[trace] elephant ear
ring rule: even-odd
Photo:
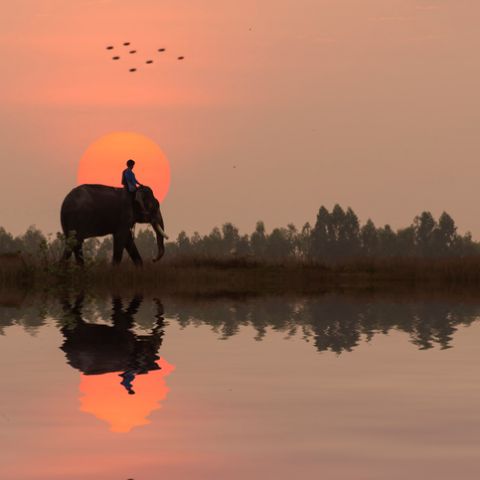
[[[153,196],[153,192],[151,188],[149,186],[143,185],[140,188],[139,186],[139,190],[145,193],[145,194],[149,194]]]
[[[155,197],[153,192],[151,188],[146,186],[142,186],[141,188],[143,189],[142,194],[145,204],[146,205],[148,205],[147,209],[152,210],[156,210],[158,209],[160,205],[158,201]]]

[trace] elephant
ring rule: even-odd
[[[154,261],[160,260],[165,252],[164,238],[168,238],[164,231],[164,223],[160,210],[160,206],[151,189],[146,186],[139,187],[135,195],[137,200],[133,201],[132,194],[123,189],[103,185],[85,184],[76,187],[66,196],[61,207],[61,223],[66,242],[63,260],[68,260],[73,253],[78,264],[83,266],[84,262],[82,246],[84,240],[88,238],[113,234],[113,265],[121,262],[124,248],[126,249],[134,264],[140,267],[143,263],[142,259],[135,244],[132,232],[133,226],[137,223],[150,223],[155,231],[157,239],[158,253]]]

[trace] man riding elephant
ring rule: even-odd
[[[66,238],[73,241],[67,243],[64,255],[65,261],[74,253],[78,263],[83,264],[82,244],[85,239],[109,234],[113,234],[113,263],[120,263],[124,249],[126,249],[131,258],[136,265],[142,265],[142,260],[134,241],[133,228],[136,223],[149,223],[153,228],[157,237],[158,254],[154,261],[159,260],[164,254],[164,239],[168,238],[164,230],[164,225],[159,203],[150,188],[139,183],[136,179],[132,170],[135,162],[131,159],[127,163],[127,169],[123,172],[122,179],[123,188],[118,188],[102,185],[81,185],[72,190],[65,198],[61,208],[61,222],[63,231]]]
[[[137,195],[138,187],[143,187],[137,180],[133,170],[135,163],[134,159],[129,159],[126,163],[127,167],[122,173],[122,180],[121,182],[124,188],[132,198],[132,203],[137,202],[140,206],[142,210],[145,209],[140,195]]]

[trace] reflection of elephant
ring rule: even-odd
[[[122,258],[123,250],[126,249],[135,264],[142,265],[142,259],[135,245],[131,229],[135,223],[150,223],[155,231],[157,236],[158,254],[155,260],[159,260],[164,255],[164,225],[158,201],[149,187],[140,187],[137,192],[138,202],[133,200],[131,195],[123,189],[99,185],[81,185],[72,190],[64,199],[61,209],[61,222],[63,231],[66,237],[74,237],[73,246],[67,245],[65,250],[64,259],[70,258],[72,250],[78,263],[83,264],[82,242],[87,238],[113,234],[113,263],[119,263]]]
[[[137,296],[132,299],[127,308],[123,307],[122,299],[116,298],[112,299],[112,326],[85,322],[82,316],[83,297],[79,296],[73,305],[66,301],[64,303],[64,316],[65,324],[62,330],[65,340],[61,348],[65,352],[69,364],[86,375],[95,375],[113,372],[123,372],[128,376],[147,373],[160,368],[156,363],[159,358],[157,354],[162,342],[163,332],[163,306],[157,301],[158,311],[154,328],[149,335],[137,335],[131,330],[134,325],[134,317],[142,301],[141,297]],[[128,378],[124,378],[124,382],[128,383]],[[128,389],[129,385],[123,385]]]

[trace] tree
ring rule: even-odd
[[[38,256],[44,248],[47,240],[43,233],[34,226],[30,226],[25,233],[20,237],[18,239],[19,244],[22,251],[33,256]]]
[[[331,218],[330,213],[323,205],[319,210],[314,228],[311,233],[311,242],[309,251],[311,258],[319,260],[325,260],[329,257],[331,244],[336,240],[332,237]]]
[[[252,253],[255,257],[260,258],[264,258],[266,253],[266,240],[265,227],[264,222],[258,221],[256,224],[255,232],[252,233],[250,237],[250,242]]]
[[[293,250],[293,246],[289,239],[288,230],[284,229],[275,228],[272,232],[267,239],[267,255],[270,259],[275,260],[283,260],[289,257]]]
[[[3,227],[0,227],[0,254],[11,253],[16,252],[19,248],[18,242],[16,242],[12,235],[6,231]]]
[[[237,243],[236,250],[236,255],[240,257],[246,257],[250,255],[251,251],[249,237],[248,235],[244,235],[239,238],[239,239]]]
[[[103,238],[100,242],[97,248],[96,255],[96,261],[110,261],[112,257],[113,251],[113,240],[111,236],[108,236]]]
[[[311,241],[312,230],[311,226],[309,222],[306,222],[303,227],[301,231],[297,238],[298,256],[303,259],[307,259],[310,255]]]
[[[328,225],[329,229],[329,241],[332,242],[333,240],[333,246],[337,246],[335,254],[339,250],[338,245],[342,243],[344,239],[344,225],[346,216],[345,212],[339,204],[335,204],[330,216],[330,221]]]
[[[155,258],[157,251],[157,245],[156,238],[152,230],[148,229],[140,229],[136,235],[135,243],[140,254],[143,258]]]
[[[473,241],[471,232],[467,232],[464,236],[458,236],[456,240],[455,253],[460,256],[468,256],[477,254],[480,254],[480,247],[479,243]]]
[[[208,236],[203,237],[203,251],[204,255],[212,257],[218,256],[222,250],[222,235],[218,227],[215,227]]]
[[[415,217],[414,221],[415,235],[415,241],[418,253],[422,256],[432,256],[433,252],[431,248],[433,241],[433,235],[437,225],[431,213],[427,211],[423,211],[419,216]]]
[[[443,212],[440,217],[437,226],[432,234],[432,250],[435,255],[444,256],[453,254],[457,243],[457,228],[453,219],[445,212]]]
[[[91,259],[95,258],[96,254],[97,251],[100,245],[100,240],[97,238],[93,237],[88,239],[84,241],[83,245],[83,249],[84,257],[87,259]]]
[[[408,227],[403,229],[398,230],[397,234],[396,243],[396,255],[401,256],[416,256],[415,245],[415,229],[412,225]]]
[[[366,224],[361,228],[360,233],[360,237],[361,249],[363,254],[369,257],[373,257],[377,253],[379,240],[377,230],[372,220],[368,219]]]
[[[342,244],[343,251],[340,252],[340,256],[345,257],[351,257],[355,256],[359,253],[360,241],[359,235],[360,231],[360,227],[358,218],[354,211],[349,207],[346,212],[344,218],[343,225],[341,225],[341,232]]]
[[[236,251],[236,247],[240,237],[238,229],[231,223],[226,223],[222,226],[223,242],[223,253],[226,255],[232,254]]]
[[[388,224],[378,230],[378,232],[379,255],[382,257],[389,257],[394,256],[398,254],[397,249],[397,238],[395,233]]]
[[[187,255],[191,254],[191,244],[190,240],[185,231],[181,231],[178,236],[176,242],[178,250],[178,254],[183,255]]]
[[[192,252],[192,254],[200,255],[204,255],[204,249],[203,240],[198,231],[195,231],[192,236],[190,240]]]

